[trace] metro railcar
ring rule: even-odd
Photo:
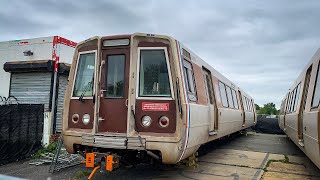
[[[298,147],[309,157],[318,168],[320,168],[320,145],[319,141],[320,133],[320,113],[319,109],[320,93],[320,74],[319,72],[320,48],[316,53],[295,81],[282,101],[280,110],[279,121],[279,126]]]
[[[136,33],[135,34],[100,37],[94,37],[79,43],[76,48],[69,76],[69,83],[65,94],[63,120],[63,136],[64,144],[68,152],[73,153],[78,152],[95,153],[95,158],[102,154],[100,161],[106,161],[105,154],[113,154],[128,162],[152,161],[156,159],[165,164],[174,164],[194,154],[200,146],[208,142],[252,126],[256,123],[256,113],[253,98],[246,93],[217,71],[177,40],[168,36],[150,34]]]

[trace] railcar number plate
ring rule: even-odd
[[[145,111],[169,111],[169,104],[167,103],[157,103],[147,102],[143,102],[142,105],[142,110]]]

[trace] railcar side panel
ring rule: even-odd
[[[290,114],[286,115],[286,132],[287,134],[294,142],[298,144],[298,133],[297,135],[298,129],[298,114],[296,113],[292,114]]]
[[[197,104],[204,105],[208,106],[208,102],[207,100],[208,98],[205,90],[205,80],[203,74],[202,68],[196,64],[194,63],[192,63],[194,74],[196,86],[197,94]]]
[[[318,130],[319,124],[318,119],[319,119],[318,115],[319,115],[317,111],[313,111],[313,112],[304,113],[303,118],[304,121],[303,124],[304,127],[303,130],[304,150],[308,157],[312,160],[314,160],[314,162],[319,168],[320,166],[320,162],[319,140],[318,134],[319,128]]]
[[[320,48],[318,50],[296,80],[292,86],[282,102],[281,110],[281,114],[279,118],[279,125],[293,142],[320,168],[320,144],[319,140],[320,132],[320,126],[319,122],[320,120],[319,113],[320,108],[319,104],[312,103],[316,89],[314,88],[319,85],[317,81],[317,77],[318,67],[320,56]]]
[[[255,124],[254,120],[255,121],[254,117],[254,113],[252,112],[245,112],[245,127],[250,127],[254,125]]]
[[[200,145],[205,143],[208,141],[209,131],[209,121],[213,120],[214,119],[210,119],[208,106],[201,105],[195,104],[190,104],[190,132],[188,144],[188,148]]]
[[[219,111],[219,123],[218,136],[221,137],[225,136],[226,135],[231,134],[240,130],[243,129],[242,124],[241,112],[237,110],[225,108],[219,108],[218,113]]]

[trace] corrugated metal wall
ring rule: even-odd
[[[38,104],[44,104],[44,111],[49,111],[50,96],[50,92],[51,82],[52,73],[48,72],[30,72],[26,73],[12,73],[11,78],[10,91],[10,95],[16,97],[19,103]]]
[[[57,106],[56,123],[56,132],[61,132],[62,130],[62,115],[63,111],[64,97],[68,82],[68,76],[64,75],[59,75],[59,82],[58,99]]]

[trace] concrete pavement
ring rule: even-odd
[[[250,133],[246,135],[234,135],[228,138],[211,143],[205,146],[201,149],[198,164],[199,166],[195,168],[188,167],[181,165],[169,166],[162,168],[156,168],[150,165],[143,164],[131,169],[127,169],[123,168],[113,172],[98,172],[94,178],[95,180],[104,179],[223,179],[233,180],[242,179],[262,179],[266,180],[281,179],[320,179],[320,170],[284,135],[275,135]],[[87,169],[82,166],[73,167],[51,175],[47,171],[49,166],[33,166],[27,165],[28,161],[24,163],[13,163],[0,167],[0,173],[8,175],[32,179],[45,179],[49,177],[52,179],[86,179]]]

